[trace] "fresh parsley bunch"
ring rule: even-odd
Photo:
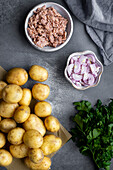
[[[99,99],[97,102],[97,103],[94,108],[92,108],[91,103],[87,101],[75,102],[74,105],[76,106],[77,114],[74,116],[73,121],[76,123],[75,128],[71,129],[72,137],[73,141],[75,141],[80,150],[81,153],[88,156],[92,156],[92,157],[98,168],[103,168],[106,170],[110,170],[110,162],[113,157],[113,99],[111,99],[111,102],[107,105],[102,105],[102,103]]]

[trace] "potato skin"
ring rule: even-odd
[[[37,130],[31,129],[27,131],[26,131],[23,137],[23,140],[25,144],[26,145],[30,148],[38,148],[42,145],[43,141],[43,137],[42,136]]]
[[[14,112],[15,110],[18,106],[17,102],[16,104],[11,104],[4,101],[1,101],[0,104],[0,116],[4,117],[5,118],[9,118],[13,117]]]
[[[40,132],[42,136],[44,136],[46,132],[46,129],[42,120],[34,114],[30,114],[29,118],[23,123],[23,127],[25,130],[34,129]]]
[[[3,82],[5,81],[0,81],[0,99],[2,99],[2,91],[7,84],[8,83]]]
[[[0,123],[0,130],[5,133],[7,133],[12,129],[16,128],[16,122],[12,119],[3,119]]]
[[[44,121],[46,129],[51,132],[57,132],[60,128],[60,124],[58,120],[58,119],[51,115],[47,117],[46,117]]]
[[[34,65],[30,67],[29,74],[32,79],[40,82],[46,81],[48,77],[48,71],[44,68],[38,65]]]
[[[7,166],[11,164],[13,159],[11,154],[6,150],[4,149],[0,149],[0,166]]]
[[[8,103],[16,103],[20,101],[22,97],[23,93],[22,88],[20,86],[13,84],[12,84],[5,86],[5,87],[2,92],[2,96],[3,100],[7,102]]]
[[[22,144],[16,145],[10,145],[9,150],[10,148],[10,153],[11,153],[13,157],[18,158],[22,158],[27,157],[28,153],[28,149],[29,150],[27,146],[23,143]]]
[[[45,84],[37,83],[33,86],[32,90],[32,94],[35,99],[42,101],[44,100],[49,96],[50,90],[49,86]]]
[[[30,89],[26,88],[23,88],[23,94],[22,98],[19,102],[20,106],[21,105],[29,106],[31,101],[32,95]]]
[[[23,128],[17,127],[9,131],[7,138],[10,143],[14,145],[18,145],[22,143],[23,139],[23,134],[24,136],[25,130]]]
[[[28,168],[36,170],[48,170],[49,169],[51,165],[51,161],[50,158],[46,157],[45,156],[41,163],[36,164],[34,163],[27,157],[26,159],[25,157],[25,164],[26,164]]]
[[[46,117],[50,115],[51,115],[52,109],[51,104],[45,101],[41,101],[43,102],[37,102],[34,109],[35,114],[40,117]]]
[[[44,155],[41,149],[36,148],[34,149],[29,149],[28,154],[29,158],[32,162],[37,164],[38,163],[39,163],[43,160],[44,156]]]
[[[48,155],[54,152],[55,152],[60,149],[60,148],[62,144],[62,140],[58,137],[54,135],[45,135],[43,139],[43,143],[40,149],[43,151],[44,155]]]
[[[28,75],[25,69],[21,68],[11,68],[13,69],[9,70],[6,76],[6,80],[8,83],[15,84],[20,86],[25,84],[26,83],[28,79]]]
[[[4,134],[0,132],[0,148],[2,148],[6,143],[6,139]]]
[[[17,108],[14,114],[14,118],[17,123],[22,123],[26,121],[30,115],[30,108],[27,106],[21,106]]]

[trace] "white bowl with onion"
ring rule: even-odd
[[[101,76],[103,72],[103,66],[101,62],[98,59],[94,52],[88,50],[83,52],[78,52],[72,53],[69,57],[67,61],[67,64],[64,73],[66,78],[73,86],[75,88],[79,90],[83,90],[88,89],[88,88],[97,86],[99,84]]]

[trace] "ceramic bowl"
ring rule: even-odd
[[[31,44],[37,49],[42,51],[49,52],[53,52],[58,50],[64,47],[69,41],[72,35],[73,31],[73,22],[71,16],[67,10],[62,6],[56,3],[50,2],[44,2],[46,3],[42,3],[34,7],[28,14],[25,21],[25,32],[26,36]],[[68,20],[67,28],[66,29],[67,33],[67,37],[66,41],[62,44],[56,47],[50,47],[48,46],[41,48],[35,45],[28,33],[28,30],[27,32],[29,18],[33,15],[33,11],[37,10],[36,9],[41,7],[43,6],[46,5],[46,7],[50,7],[51,6],[55,8],[60,14]]]
[[[95,53],[91,51],[87,50],[88,51],[81,52],[77,52],[73,53],[68,57],[67,64],[65,69],[64,74],[67,80],[71,83],[73,87],[79,90],[85,90],[91,87],[94,87],[98,85],[100,81],[101,76],[103,72],[103,65],[102,64],[98,59]],[[85,54],[93,54],[95,58],[97,63],[100,67],[99,75],[98,76],[96,81],[93,85],[85,86],[87,87],[83,86],[79,87],[74,84],[69,77],[67,73],[67,67],[69,64],[70,60],[73,56],[80,55],[84,55]]]

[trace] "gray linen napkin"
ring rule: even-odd
[[[65,0],[70,9],[77,18],[86,25],[86,30],[89,35],[99,48],[100,52],[103,57],[104,64],[107,65],[111,64],[113,61],[113,0]]]

